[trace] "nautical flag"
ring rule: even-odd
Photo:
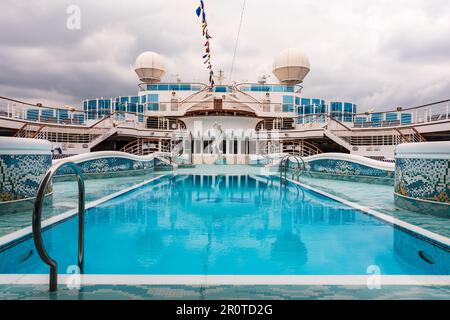
[[[210,85],[213,86],[214,84],[212,67],[210,50],[209,41],[212,37],[209,35],[207,22],[206,19],[206,15],[204,5],[204,1],[200,0],[200,4],[198,8],[196,10],[196,14],[199,18],[201,14],[202,28],[202,35],[205,37],[206,41],[204,45],[205,49],[205,54],[203,55],[203,59],[207,59],[203,63],[207,65],[207,69],[210,69],[210,73],[209,77]]]

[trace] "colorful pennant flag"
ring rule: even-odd
[[[207,22],[206,19],[206,15],[204,5],[204,1],[200,0],[200,4],[198,8],[197,7],[196,12],[197,17],[201,16],[202,28],[202,35],[205,37],[206,41],[204,45],[205,49],[205,53],[202,58],[204,59],[204,64],[206,64],[208,69],[210,70],[209,77],[210,86],[212,87],[214,84],[214,74],[212,70],[211,58],[210,49],[209,39],[213,38],[209,35]]]

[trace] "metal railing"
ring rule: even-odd
[[[301,173],[301,172],[306,170],[306,165],[304,161],[301,157],[295,156],[288,154],[290,155],[285,155],[281,160],[279,165],[280,177],[280,185],[285,184],[286,186],[287,178],[287,172],[289,171],[290,167],[290,158],[294,158],[296,162],[296,167],[294,168],[295,170],[292,176],[293,179],[296,175],[298,180]]]
[[[289,153],[295,156],[305,157],[323,153],[323,151],[319,148],[311,143],[308,142],[303,139],[295,141],[283,141],[282,144],[282,152],[287,153]]]
[[[142,156],[151,154],[156,152],[160,152],[161,150],[160,143],[162,143],[160,139],[154,138],[139,138],[133,141],[132,141],[124,146],[120,151],[125,152],[131,154]]]
[[[83,273],[84,269],[84,224],[85,202],[85,188],[83,175],[81,170],[74,162],[61,162],[54,165],[49,169],[40,183],[35,200],[32,221],[32,231],[34,243],[37,251],[42,261],[50,267],[49,284],[49,291],[54,293],[57,289],[57,262],[50,257],[43,243],[41,223],[43,202],[45,194],[48,189],[48,186],[57,170],[62,167],[67,165],[74,171],[77,178],[78,186],[78,265],[80,273]]]

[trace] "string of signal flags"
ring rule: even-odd
[[[203,0],[200,0],[200,4],[196,11],[197,16],[201,19],[202,25],[202,34],[205,38],[206,41],[204,45],[205,50],[205,54],[203,55],[204,63],[209,71],[209,81],[211,88],[214,84],[214,73],[212,69],[211,56],[210,43],[210,39],[212,39],[213,38],[209,35],[204,2]]]

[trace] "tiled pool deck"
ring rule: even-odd
[[[49,294],[47,285],[0,285],[0,299],[65,300],[116,300],[120,299],[129,300],[162,300],[166,299],[179,300],[247,299],[256,300],[269,300],[273,299],[292,300],[309,300],[340,299],[347,300],[364,299],[397,300],[410,299],[414,300],[425,299],[446,300],[450,299],[450,287],[424,286],[383,286],[379,289],[369,289],[363,286],[343,286],[339,285],[325,286],[321,285],[309,286],[287,286],[271,285],[249,286],[245,285],[239,286],[197,286],[175,285],[95,285],[83,286],[80,290],[74,289],[70,290],[65,286],[59,286],[57,293]]]
[[[49,294],[47,285],[24,285],[0,285],[0,299],[357,299],[450,299],[450,286],[412,286],[408,285],[396,286],[391,285],[371,290],[364,286],[323,285],[307,286],[294,285],[288,286],[252,286],[246,285],[234,286],[144,285],[86,285],[80,290],[71,290],[62,284],[57,294]],[[315,188],[344,199],[395,217],[443,236],[450,237],[450,231],[448,219],[412,212],[398,208],[394,205],[393,186],[370,184],[314,178],[301,176],[300,181]],[[86,180],[86,201],[93,201],[165,173],[158,172],[140,176]],[[77,203],[76,181],[54,182],[53,202],[44,207],[43,219],[65,212],[76,207]],[[229,175],[248,174],[268,174],[263,168],[248,166],[209,166],[204,165],[193,168],[178,169],[175,174],[225,174]],[[31,210],[13,214],[0,213],[0,237],[31,225]]]
[[[445,218],[406,210],[395,206],[394,201],[394,187],[390,185],[372,184],[352,182],[347,181],[312,178],[305,175],[299,178],[300,182],[341,198],[364,206],[382,213],[384,213],[409,223],[446,237],[450,237],[450,220]]]
[[[149,174],[129,177],[125,177],[101,179],[89,179],[85,181],[86,202],[93,201],[140,183],[162,173],[153,173]],[[77,184],[74,179],[73,181],[62,181],[53,183],[53,199],[51,203],[45,202],[42,217],[42,221],[48,218],[70,210],[76,208],[78,203],[78,193]],[[0,212],[0,237],[31,225],[31,218],[32,212],[30,209],[11,214]]]

